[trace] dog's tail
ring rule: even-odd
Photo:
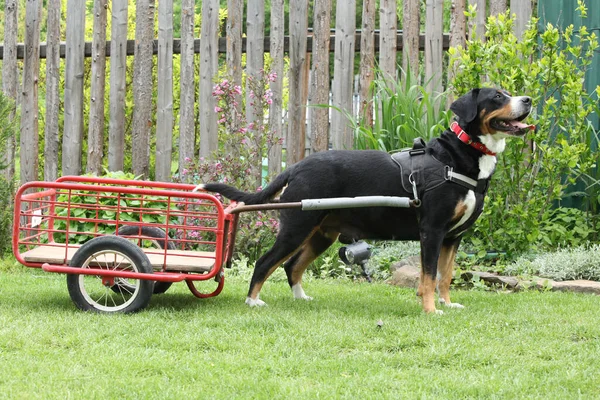
[[[218,183],[211,183],[198,185],[197,189],[218,193],[231,200],[244,203],[247,205],[258,204],[262,204],[270,202],[287,184],[291,170],[291,168],[289,168],[279,175],[264,189],[255,193],[249,193],[241,191],[229,185]]]

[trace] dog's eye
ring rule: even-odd
[[[495,96],[495,99],[501,99],[502,97],[503,96],[499,93],[498,92]]]

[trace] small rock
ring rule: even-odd
[[[583,280],[572,280],[574,281],[552,282],[552,291],[570,291],[580,293],[592,293],[600,296],[600,282],[595,281]]]
[[[390,284],[403,287],[413,288],[417,288],[419,284],[420,276],[420,267],[417,267],[409,265],[404,265],[399,268],[395,269],[389,281]]]
[[[418,255],[414,255],[416,256],[411,256],[401,260],[394,263],[390,266],[390,272],[392,272],[405,266],[417,267],[419,270],[421,265],[420,256]]]

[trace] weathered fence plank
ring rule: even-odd
[[[182,0],[181,5],[181,46],[180,69],[180,98],[179,121],[179,171],[180,177],[183,170],[190,160],[195,158],[195,90],[194,48],[194,0]]]
[[[254,93],[251,93],[251,81],[258,82],[261,78],[261,72],[264,68],[264,38],[265,16],[265,5],[263,0],[248,0],[247,5],[247,53],[246,70],[247,74],[246,89],[246,120],[250,127],[255,126],[262,125],[263,115],[262,107],[256,105],[261,103],[254,101],[250,96],[252,95],[259,99],[263,97],[264,91],[262,85],[254,85]],[[262,164],[262,160],[258,156],[258,164],[252,167],[252,173],[260,187]],[[255,137],[255,143],[251,144],[253,146],[258,146],[261,141],[261,131],[258,129],[253,129]],[[256,152],[262,151],[257,148]]]
[[[83,133],[83,89],[84,67],[84,55],[83,51],[85,26],[85,3],[78,0],[67,0],[66,39],[65,81],[64,94],[64,125],[62,149],[62,175],[76,175],[81,174]]]
[[[284,136],[282,116],[283,83],[284,63],[284,37],[285,25],[284,0],[271,0],[271,7],[270,31],[271,65],[271,73],[275,74],[276,78],[270,83],[270,89],[272,93],[272,102],[269,108],[269,128],[272,133],[273,142],[269,144],[268,165],[268,169],[269,175],[275,175],[280,173],[282,169],[282,145],[280,141]]]
[[[511,0],[511,13],[516,15],[515,25],[514,28],[515,36],[520,40],[526,30],[532,15],[532,2],[529,0]]]
[[[336,7],[336,31],[334,61],[334,72],[332,94],[332,105],[340,110],[332,112],[331,130],[333,149],[351,149],[353,146],[353,132],[344,112],[352,114],[352,106],[354,61],[356,4],[355,0],[348,0],[344,7]]]
[[[14,101],[14,108],[10,113],[8,123],[16,124],[16,110],[18,97],[17,90],[19,78],[18,79],[17,56],[17,26],[18,2],[15,0],[6,0],[5,5],[5,28],[4,45],[5,51],[2,69],[2,89],[5,95]],[[15,156],[16,142],[15,137],[7,137],[6,149],[0,153],[1,163],[8,167],[0,172],[8,181],[12,180],[15,174]]]
[[[403,7],[403,56],[402,67],[405,74],[410,73],[414,76],[419,76],[419,52],[420,30],[420,0],[404,0]]]
[[[380,38],[379,61],[379,68],[385,79],[390,81],[391,88],[397,77],[396,67],[397,29],[397,13],[395,0],[381,0],[380,7]]]
[[[306,83],[305,78],[306,50],[307,46],[306,35],[308,24],[308,0],[299,0],[293,2],[290,6],[289,18],[290,44],[289,95],[288,112],[289,118],[287,140],[287,164],[291,165],[303,159],[305,152],[305,142],[304,127],[306,120],[306,108],[303,102],[303,89]]]
[[[199,109],[200,157],[210,158],[218,148],[217,116],[214,110],[215,106],[215,99],[212,94],[214,85],[213,81],[218,71],[218,55],[217,51],[218,37],[218,28],[219,0],[204,0],[202,6],[201,48],[200,59]]]
[[[160,0],[158,12],[158,39],[159,43],[158,56],[157,109],[155,163],[155,179],[158,181],[170,181],[171,175],[173,116],[173,53],[172,49],[173,37],[173,0]]]
[[[133,96],[134,102],[132,134],[132,169],[134,174],[147,179],[149,175],[150,153],[150,135],[153,127],[152,96],[153,84],[152,80],[153,62],[152,48],[153,43],[155,0],[137,0],[136,7],[136,27],[135,31],[136,43],[136,50],[134,58],[133,85]]]
[[[485,41],[485,24],[487,19],[486,0],[469,0],[469,3],[476,6],[476,17],[474,21],[470,21],[470,33],[474,30],[476,38]]]
[[[49,181],[55,181],[58,177],[58,160],[60,148],[59,135],[59,119],[60,101],[59,97],[60,89],[60,53],[61,0],[48,0],[47,33],[47,50],[48,52],[46,60],[46,105],[44,147],[44,180]]]
[[[106,59],[105,52],[106,46],[107,0],[94,0],[94,7],[93,38],[93,48],[91,72],[91,81],[90,104],[88,129],[87,172],[92,173],[98,176],[102,174],[103,149],[104,145],[104,128],[105,124],[104,113],[105,108],[104,103],[106,67]]]
[[[112,0],[111,33],[111,39],[110,48],[111,52],[110,61],[109,116],[109,136],[108,159],[108,170],[113,171],[124,170],[125,119],[126,72],[127,50],[127,38],[128,4],[128,0]]]
[[[464,14],[466,6],[466,0],[454,0],[452,4],[451,14],[450,35],[450,46],[452,47],[465,46],[466,40],[466,18]],[[450,87],[453,78],[455,65],[450,58],[447,70],[447,83]],[[447,99],[448,106],[453,101],[453,97],[450,94]]]
[[[20,137],[20,143],[21,147],[20,156],[20,175],[21,183],[30,182],[38,179],[38,112],[38,90],[40,23],[42,4],[42,0],[27,0],[26,7],[26,21],[25,40],[26,54],[23,71],[23,84],[21,114]]]
[[[360,68],[359,94],[360,98],[359,117],[364,119],[365,126],[372,126],[373,122],[373,110],[371,86],[374,80],[375,62],[375,37],[374,33],[375,29],[376,4],[375,0],[363,0],[361,35]]]
[[[244,4],[243,0],[228,0],[227,7],[226,58],[227,68],[228,74],[231,78],[234,85],[241,87],[242,83],[242,40],[243,12]],[[233,98],[235,103],[232,110],[232,114],[230,117],[233,129],[237,131],[241,128],[241,122],[239,117],[242,115],[242,105],[243,103],[241,94],[236,94]],[[272,5],[272,16],[277,10],[277,5],[284,0],[275,0]],[[270,31],[273,33],[273,26]],[[282,52],[281,57],[284,57]],[[274,61],[277,61],[274,57]]]
[[[330,39],[331,7],[331,0],[323,0],[315,3],[314,13],[312,69],[310,91],[311,89],[310,100],[311,105],[325,105],[329,104],[330,81],[329,63],[330,51],[329,53]],[[311,148],[312,152],[324,151],[328,149],[329,145],[329,108],[310,108],[311,122]]]
[[[443,51],[442,47],[443,27],[443,0],[427,0],[426,5],[426,21],[425,38],[426,42],[425,49],[425,85],[429,93],[441,93],[443,90],[442,82],[443,62]]]
[[[507,10],[507,0],[490,0],[490,15],[494,16],[503,13]],[[531,0],[528,0],[529,3],[531,3]]]

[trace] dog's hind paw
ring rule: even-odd
[[[247,297],[245,303],[246,304],[251,307],[262,307],[267,305],[266,303],[258,298],[254,299]]]
[[[462,304],[458,303],[446,302],[444,299],[440,298],[438,302],[446,307],[451,308],[463,309],[465,308]]]

